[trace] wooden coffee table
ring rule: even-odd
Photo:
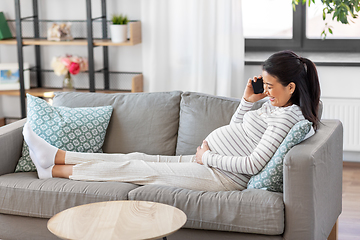
[[[187,219],[185,213],[174,207],[159,203],[143,201],[108,201],[83,205],[71,208],[58,213],[49,220],[47,226],[50,232],[63,239],[84,239],[88,240],[93,239],[105,240],[110,239],[156,239],[165,237],[176,231],[184,225]]]

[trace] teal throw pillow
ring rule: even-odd
[[[34,132],[50,144],[60,149],[68,151],[97,153],[98,152],[102,152],[102,148],[113,108],[111,106],[80,108],[56,107],[51,106],[44,100],[27,94],[27,118]],[[20,158],[16,167],[15,172],[23,172],[36,171],[35,166],[31,160],[28,147],[24,140],[22,152],[22,157]]]
[[[283,161],[285,156],[290,149],[294,146],[302,141],[310,130],[312,125],[312,123],[307,120],[302,120],[294,125],[285,138],[269,162],[265,166],[258,174],[251,177],[248,183],[247,188],[252,189],[262,189],[270,191],[279,192],[283,192]]]

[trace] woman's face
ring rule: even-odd
[[[279,107],[283,107],[290,106],[292,103],[289,101],[295,89],[295,84],[292,82],[287,86],[284,87],[275,77],[269,74],[265,71],[263,71],[262,74],[264,85],[264,93],[268,96],[270,97],[270,101],[273,106]]]

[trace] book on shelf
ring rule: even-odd
[[[11,38],[13,37],[9,27],[6,19],[3,12],[0,12],[0,40]]]

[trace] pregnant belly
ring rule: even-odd
[[[232,156],[244,156],[250,154],[254,146],[245,146],[249,145],[245,134],[242,130],[237,127],[233,127],[229,125],[226,125],[215,130],[209,134],[205,140],[208,142],[209,147],[211,151],[221,155]]]

